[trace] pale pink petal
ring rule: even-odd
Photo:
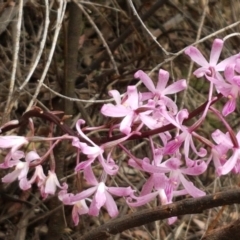
[[[85,199],[84,199],[82,200],[81,200],[76,203],[75,202],[75,206],[77,206],[78,212],[79,215],[86,214],[87,214],[89,209],[86,203]]]
[[[19,182],[19,185],[21,189],[25,191],[31,188],[31,185],[29,181],[25,178],[21,178]]]
[[[171,225],[177,221],[177,217],[170,217],[172,218],[168,218],[168,224]]]
[[[100,147],[96,145],[97,146],[90,146],[86,145],[80,150],[82,150],[82,154],[83,152],[84,154],[89,156],[91,159],[91,157],[94,158],[100,154],[104,152],[103,151]]]
[[[205,172],[207,168],[207,164],[203,161],[199,160],[195,161],[194,162],[194,166],[186,168],[182,168],[180,169],[183,174],[191,175],[193,176],[197,176]]]
[[[146,73],[141,70],[138,70],[134,75],[135,78],[139,78],[144,84],[148,89],[149,90],[153,93],[155,93],[155,87],[151,79]]]
[[[31,151],[27,153],[25,158],[26,162],[30,163],[32,161],[41,159],[40,158],[40,157],[35,151]]]
[[[15,169],[13,172],[9,173],[2,178],[2,182],[6,183],[10,183],[16,180],[18,177],[21,171],[21,169]]]
[[[233,82],[232,80],[235,74],[234,73],[235,64],[229,64],[231,65],[227,65],[224,71],[224,75],[226,80],[230,83],[232,84]]]
[[[181,125],[185,119],[187,119],[189,115],[189,113],[187,109],[183,109],[179,111],[176,117],[176,119],[179,125]]]
[[[158,192],[152,192],[154,193],[150,193],[146,195],[138,197],[134,196],[127,198],[127,204],[132,207],[138,207],[144,205],[154,199],[158,194]],[[135,200],[134,202],[132,201]]]
[[[220,175],[225,175],[229,173],[231,171],[232,171],[235,166],[240,155],[240,149],[236,149],[233,153],[233,154],[221,168],[220,166],[217,170],[217,173]]]
[[[106,116],[113,117],[123,117],[127,115],[131,110],[127,108],[123,105],[118,105],[116,106],[112,104],[104,104],[101,109],[101,113]]]
[[[79,119],[76,124],[76,128],[81,137],[83,138],[94,146],[97,146],[90,138],[85,135],[87,134],[84,134],[81,128],[81,125],[85,124],[85,121],[83,119]],[[79,142],[80,146],[85,147],[88,145],[81,143],[80,144]]]
[[[135,85],[133,86],[128,86],[127,89],[127,93],[128,97],[127,102],[129,106],[130,106],[132,110],[136,110],[139,106],[138,98],[139,98],[137,89]]]
[[[180,179],[180,180],[182,184],[189,194],[193,197],[201,197],[206,195],[206,193],[195,187],[193,183],[189,181],[186,180],[182,174],[179,175]]]
[[[142,167],[144,171],[151,173],[166,173],[170,172],[171,169],[167,168],[169,167],[163,166],[155,166],[150,164],[144,160],[142,162]]]
[[[185,158],[188,158],[189,157],[190,143],[190,138],[192,138],[190,134],[186,134],[185,136],[186,136],[184,143],[184,152]]]
[[[201,67],[199,68],[192,73],[198,78],[203,77],[206,73],[206,75],[210,75],[211,74],[211,70],[210,72],[209,67]]]
[[[78,225],[79,221],[79,215],[87,214],[89,210],[87,205],[86,204],[85,200],[83,200],[85,199],[81,200],[75,203],[72,210],[72,218],[75,225],[75,226]]]
[[[173,140],[168,142],[165,147],[164,149],[164,153],[162,154],[169,154],[167,155],[171,154],[170,155],[175,153],[180,147],[182,145],[182,141],[179,141],[177,138]]]
[[[215,68],[216,71],[224,71],[227,65],[233,64],[235,61],[240,55],[240,54],[235,54],[237,55],[234,55],[225,59],[218,64],[217,65]]]
[[[155,129],[157,127],[161,127],[162,125],[162,123],[160,123],[159,124],[158,119],[155,119],[151,116],[149,116],[144,114],[140,114],[139,116],[142,122],[150,129]]]
[[[97,188],[96,195],[95,193],[96,203],[96,207],[99,209],[105,204],[106,200],[106,193],[105,195],[106,188],[105,184],[102,182],[100,182]]]
[[[73,202],[77,202],[78,201],[89,197],[90,196],[96,191],[97,187],[98,186],[93,186],[95,187],[91,187],[79,193],[74,196],[71,197],[71,201]]]
[[[162,205],[168,204],[169,202],[167,198],[167,196],[165,190],[162,188],[160,188],[159,190],[158,188],[159,198]]]
[[[108,192],[112,194],[120,197],[123,196],[129,196],[132,192],[133,194],[133,189],[132,191],[131,187],[109,187],[107,188]]]
[[[139,95],[139,99],[142,101],[145,101],[153,97],[155,95],[151,92],[143,92],[145,93],[141,93],[141,98]],[[139,94],[140,96],[140,93]]]
[[[143,196],[148,194],[152,192],[154,185],[154,175],[156,174],[151,174],[150,178],[149,176],[148,178],[144,185],[143,184],[142,189],[140,195],[141,196]]]
[[[218,144],[222,144],[228,147],[228,148],[232,148],[233,146],[233,144],[230,138],[229,134],[226,134],[221,131],[221,130],[218,129],[214,131],[211,135],[214,141]]]
[[[164,96],[163,95],[162,99],[165,103],[166,106],[173,115],[176,115],[178,111],[178,108],[176,104],[171,98]]]
[[[71,205],[75,204],[71,201],[71,198],[75,195],[71,193],[67,193],[67,190],[64,189],[64,190],[59,191],[58,195],[58,199],[63,202],[63,204],[67,205]]]
[[[135,160],[131,159],[129,159],[128,164],[130,166],[141,171],[143,170],[141,166],[137,163],[136,162]]]
[[[117,105],[120,105],[121,103],[121,97],[120,93],[116,90],[110,90],[109,93],[109,95],[113,97]]]
[[[31,184],[35,182],[36,180],[38,184],[42,184],[46,179],[47,178],[43,171],[42,165],[39,165],[35,167],[35,171],[33,176],[32,177],[29,181]]]
[[[84,171],[84,178],[86,179],[87,183],[89,183],[91,185],[98,185],[98,182],[92,170],[92,168],[93,167],[89,166],[85,168]]]
[[[58,180],[55,172],[49,171],[48,174],[48,176],[45,183],[45,190],[44,190],[46,194],[53,194],[51,195],[55,194],[57,187],[62,188]]]
[[[29,164],[25,162],[21,162],[17,164],[16,167],[17,168],[21,169],[21,173],[20,171],[18,178],[19,179],[26,177],[28,173],[29,169]]]
[[[179,81],[175,82],[167,87],[163,90],[162,94],[166,95],[170,94],[174,94],[186,89],[187,87],[187,85],[186,80],[177,80]]]
[[[19,159],[21,159],[25,157],[25,155],[23,151],[22,151],[16,150],[18,151],[14,151],[11,155],[12,160],[15,161],[19,161]]]
[[[110,217],[114,218],[115,217],[118,215],[118,209],[116,204],[112,196],[107,192],[105,192],[106,198],[105,206]]]
[[[217,63],[219,59],[224,43],[224,41],[220,39],[215,39],[212,45],[212,47],[210,55],[210,60],[209,62],[211,66],[216,66]]]
[[[157,85],[156,89],[157,93],[161,96],[162,94],[162,90],[163,92],[165,88],[169,79],[169,72],[166,71],[162,69],[160,69],[159,72]]]
[[[240,76],[238,75],[239,76],[235,76],[232,78],[233,84],[234,84],[238,87],[237,91],[238,90],[237,92],[239,92],[240,88]],[[236,95],[237,97],[237,94]]]
[[[171,170],[175,171],[173,170],[178,170],[180,168],[181,162],[179,158],[173,157],[165,161],[160,165],[162,165],[169,169],[169,171]]]
[[[234,98],[231,99],[230,98],[224,106],[222,112],[223,116],[226,116],[233,112],[236,108],[236,99]]]
[[[112,175],[118,174],[117,173],[119,169],[118,165],[116,165],[114,161],[112,159],[109,161],[105,161],[104,157],[102,156],[104,155],[99,155],[98,158],[99,161],[107,174]]]
[[[75,171],[78,172],[76,171],[80,171],[88,167],[93,163],[95,159],[94,158],[90,158],[89,160],[81,162],[75,167]]]
[[[196,47],[191,46],[185,49],[187,50],[184,51],[186,55],[188,55],[191,59],[192,60],[196,63],[201,66],[208,67],[209,65],[209,64],[205,58],[202,54]]]
[[[190,140],[190,144],[191,148],[195,154],[199,156],[200,157],[205,157],[207,153],[207,151],[205,148],[201,147],[198,152],[196,148],[193,140],[191,136]]]
[[[19,136],[0,136],[0,148],[12,148],[11,151],[12,153],[19,149],[21,146],[28,143],[28,141],[25,137]]]
[[[120,131],[125,134],[127,135],[130,134],[131,130],[132,121],[133,121],[134,114],[132,111],[132,113],[127,115],[122,121],[120,124]]]
[[[99,214],[100,208],[97,207],[97,203],[96,196],[94,196],[92,201],[90,205],[90,207],[88,213],[90,215],[94,216],[98,216]]]
[[[23,151],[17,151],[19,150],[12,152],[8,152],[8,153],[5,158],[3,163],[0,164],[0,168],[4,168],[4,169],[15,166],[19,161],[21,159],[25,157],[25,155]]]
[[[77,226],[79,223],[79,218],[78,209],[74,204],[72,211],[72,218],[75,226]]]

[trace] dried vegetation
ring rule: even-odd
[[[234,32],[239,32],[240,1],[212,0],[156,0],[152,1],[140,0],[111,0],[89,1],[39,0],[0,0],[0,119],[3,123],[11,119],[19,119],[21,115],[35,105],[47,111],[62,111],[67,115],[72,115],[72,118],[65,120],[67,124],[73,127],[78,118],[84,118],[89,126],[99,125],[105,120],[98,114],[102,103],[96,101],[109,99],[108,90],[117,89],[121,92],[125,91],[127,85],[137,83],[133,76],[136,70],[141,69],[150,73],[156,80],[158,68],[163,68],[171,72],[172,81],[185,77],[189,82],[189,90],[176,99],[180,106],[193,110],[205,102],[207,89],[206,82],[194,78],[191,74],[194,68],[187,57],[182,54],[185,47],[204,38],[197,46],[208,56],[213,39],[217,37],[222,38]],[[71,208],[61,206],[56,197],[43,201],[36,188],[25,192],[19,190],[17,183],[6,185],[0,183],[0,239],[18,240],[31,239],[80,239],[89,232],[110,220],[103,210],[99,217],[82,216],[78,227],[74,227],[71,218]],[[205,233],[224,226],[238,218],[239,205],[231,205],[211,209],[200,214],[182,216],[174,226],[169,226],[165,220],[158,221],[133,228],[108,237],[113,240],[136,239],[142,240],[155,239],[186,239],[190,240],[201,239]],[[196,179],[196,184],[209,193],[220,191],[238,186],[239,177],[231,176],[215,180],[213,170],[209,169],[208,173],[200,179]],[[66,143],[58,147],[58,176],[65,177],[73,173],[74,159],[72,148]],[[112,180],[121,185],[130,184],[137,187],[144,177],[134,170],[127,168],[125,154],[116,151],[116,159],[122,162],[123,172]],[[226,41],[226,45],[222,57],[239,52],[239,37],[233,37]],[[48,122],[35,118],[36,134],[44,135],[48,133]],[[144,142],[132,142],[132,151],[140,155],[147,154],[148,150]],[[207,136],[216,126],[222,128],[217,119],[209,117],[209,121],[202,130]],[[84,183],[81,178],[70,177],[68,182],[71,188],[84,188]],[[119,201],[120,217],[142,209],[128,209],[123,201]],[[237,130],[239,123],[239,107],[229,121]],[[39,153],[46,151],[46,146],[39,145]],[[70,101],[60,95],[79,100]],[[20,129],[23,133],[27,134],[27,129]],[[156,203],[145,207],[151,209]],[[0,175],[6,175],[5,171],[1,170]],[[4,157],[3,151],[0,159]]]

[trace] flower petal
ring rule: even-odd
[[[132,121],[133,121],[134,114],[132,111],[132,113],[127,115],[122,121],[120,125],[120,131],[125,134],[127,135],[130,134],[131,130]]]
[[[109,95],[113,97],[117,105],[121,105],[121,96],[119,92],[120,91],[114,90],[110,90],[109,93]]]
[[[179,92],[186,89],[187,87],[187,85],[186,80],[182,79],[184,80],[179,80],[176,82],[175,82],[164,89],[163,92],[165,95],[178,93]]]
[[[155,93],[155,87],[152,80],[151,79],[146,73],[141,70],[138,70],[134,75],[135,78],[139,78],[144,84],[148,89],[149,90],[153,93]]]
[[[212,47],[210,55],[210,60],[209,62],[211,66],[216,66],[217,63],[219,59],[224,43],[225,42],[221,39],[215,39],[212,45]]]
[[[231,98],[231,100],[230,98],[224,106],[222,112],[223,116],[226,116],[233,112],[236,108],[236,100],[235,98]]]
[[[201,197],[206,195],[206,193],[195,187],[193,183],[189,181],[186,180],[182,174],[179,175],[180,179],[180,180],[182,184],[189,194],[193,197]]]
[[[229,173],[235,166],[240,155],[240,149],[236,149],[238,150],[235,150],[233,154],[226,162],[223,166],[218,168],[217,171],[220,177],[220,175],[225,175]]]
[[[104,104],[101,109],[101,113],[106,116],[113,117],[123,117],[127,115],[131,110],[126,108],[124,105],[119,105],[115,106],[115,105],[108,103],[110,104]]]
[[[105,192],[106,198],[105,206],[109,215],[109,216],[113,218],[117,216],[119,212],[118,213],[118,209],[116,203],[111,195],[107,192]]]
[[[193,61],[199,65],[201,66],[208,67],[209,65],[207,61],[200,51],[195,47],[191,46],[185,49],[187,50],[184,51],[186,55],[188,55],[191,59]]]
[[[120,197],[123,196],[128,196],[132,193],[133,193],[134,190],[131,189],[131,187],[108,187],[108,192],[112,194]]]
[[[88,198],[90,196],[96,191],[97,187],[98,186],[93,186],[95,187],[91,187],[79,193],[74,196],[70,197],[70,201],[72,202],[76,202],[83,199]]]
[[[169,79],[169,72],[166,71],[162,69],[159,70],[158,81],[156,89],[157,93],[161,96],[162,94],[162,90],[163,92],[165,88]]]
[[[144,205],[154,199],[158,194],[158,192],[154,192],[143,196],[138,197],[134,196],[127,198],[127,204],[132,207],[138,207]],[[135,202],[132,201],[134,198]]]

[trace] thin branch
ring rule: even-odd
[[[87,103],[106,103],[114,101],[114,99],[112,98],[104,100],[96,100],[92,99],[86,100],[75,98],[68,97],[57,92],[52,89],[46,85],[47,84],[42,83],[42,86],[49,90],[50,91],[57,96],[61,97],[62,98],[66,99],[70,101],[80,102]]]
[[[21,29],[23,10],[23,0],[20,0],[19,3],[19,8],[17,21],[16,26],[16,35],[14,47],[13,62],[13,66],[10,81],[8,97],[5,110],[3,117],[3,122],[7,121],[7,119],[10,113],[11,109],[10,105],[12,98],[15,84],[16,76],[16,72],[18,61],[19,50],[20,42]]]
[[[197,214],[201,213],[205,210],[220,206],[229,205],[240,203],[240,189],[232,189],[198,198],[194,198],[186,199],[170,204],[161,206],[150,210],[146,210],[138,211],[132,214],[110,221],[103,225],[97,228],[92,229],[86,234],[78,240],[104,239],[111,236],[111,234],[116,234],[124,231],[131,228],[140,226],[159,220],[167,219],[167,218],[189,214]]]
[[[19,88],[19,92],[20,91],[23,89],[30,79],[38,64],[44,48],[46,42],[48,30],[50,21],[49,20],[49,4],[48,0],[45,0],[45,21],[44,30],[41,42],[40,43],[39,50],[35,60],[25,80]]]
[[[164,64],[174,60],[176,58],[180,55],[185,51],[187,47],[192,46],[194,46],[207,40],[215,36],[220,34],[221,33],[233,28],[239,25],[240,23],[240,21],[238,21],[225,27],[220,29],[220,30],[213,32],[215,33],[210,34],[207,36],[189,45],[185,48],[182,49],[176,53],[172,56],[166,59],[162,62],[154,67],[149,73],[149,75],[160,68]]]
[[[132,0],[128,0],[129,3],[134,13],[143,27],[147,32],[153,40],[160,48],[164,53],[164,54],[168,56],[169,55],[172,53],[167,52],[161,45],[157,40],[155,36],[153,36],[153,35],[148,29],[137,12],[136,8],[135,8],[133,3]]]
[[[206,234],[202,239],[203,240],[223,240],[236,239],[240,239],[240,230],[239,232],[240,226],[240,219],[239,219],[235,221],[234,221],[226,226],[219,228],[213,230]]]
[[[140,26],[138,19],[134,19],[133,18],[132,23],[113,43],[109,45],[109,49],[110,48],[112,52],[122,43],[123,43],[126,38],[133,33],[133,28],[139,28]],[[146,13],[141,16],[142,21],[144,21],[148,19],[150,17],[162,6],[168,1],[166,0],[157,0]],[[97,69],[100,65],[108,56],[106,53],[106,51],[104,51],[97,60],[93,62],[87,69],[82,71],[82,74],[88,74],[92,72],[93,70]]]
[[[78,6],[75,2],[70,2],[68,5],[69,18],[67,26],[67,30],[65,34],[64,49],[65,49],[64,64],[64,76],[63,91],[66,96],[70,97],[74,97],[75,93],[75,82],[78,75],[77,64],[78,66],[78,53],[79,39],[81,35],[83,27],[82,26],[84,23],[82,19],[82,13]],[[74,111],[73,106],[74,108],[73,102],[65,99],[64,102],[64,112],[69,115],[73,115]]]
[[[49,54],[47,62],[40,79],[38,85],[32,98],[28,106],[26,111],[30,110],[34,104],[39,93],[46,76],[51,63],[52,58],[54,53],[58,38],[59,33],[62,25],[62,23],[64,16],[67,2],[65,1],[67,0],[62,0],[64,1],[59,1],[59,7],[57,13],[56,29],[55,30],[51,48]]]
[[[206,17],[206,15],[208,8],[208,0],[205,3],[204,9],[202,15],[199,26],[196,38],[196,42],[197,41],[200,39],[203,27],[204,21]],[[191,61],[189,67],[187,78],[187,86],[189,86],[189,83],[192,75],[192,71],[194,63],[195,62]],[[180,109],[182,109],[183,108],[186,96],[187,96],[188,88],[183,92],[182,100],[180,105]]]
[[[76,1],[74,0],[74,1],[78,6],[91,24],[95,30],[98,34],[103,43],[104,47],[105,47],[110,58],[114,68],[117,74],[119,75],[119,73],[118,68],[113,56],[112,52],[104,38],[101,32],[90,16],[85,10],[83,6]]]

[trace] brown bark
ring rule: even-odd
[[[194,198],[186,199],[170,204],[161,206],[157,208],[140,211],[134,213],[108,222],[100,227],[91,230],[78,240],[96,240],[107,239],[111,234],[116,235],[114,234],[120,233],[128,229],[150,223],[155,221],[169,218],[175,216],[179,216],[189,214],[197,214],[201,213],[205,210],[210,209],[216,207],[227,205],[231,205],[235,203],[240,203],[240,189],[233,189],[213,194],[198,198]],[[237,229],[239,225],[238,221],[237,224],[231,229]],[[227,239],[240,239],[235,237]],[[236,230],[236,234],[238,234]],[[212,238],[208,238],[207,240]]]

